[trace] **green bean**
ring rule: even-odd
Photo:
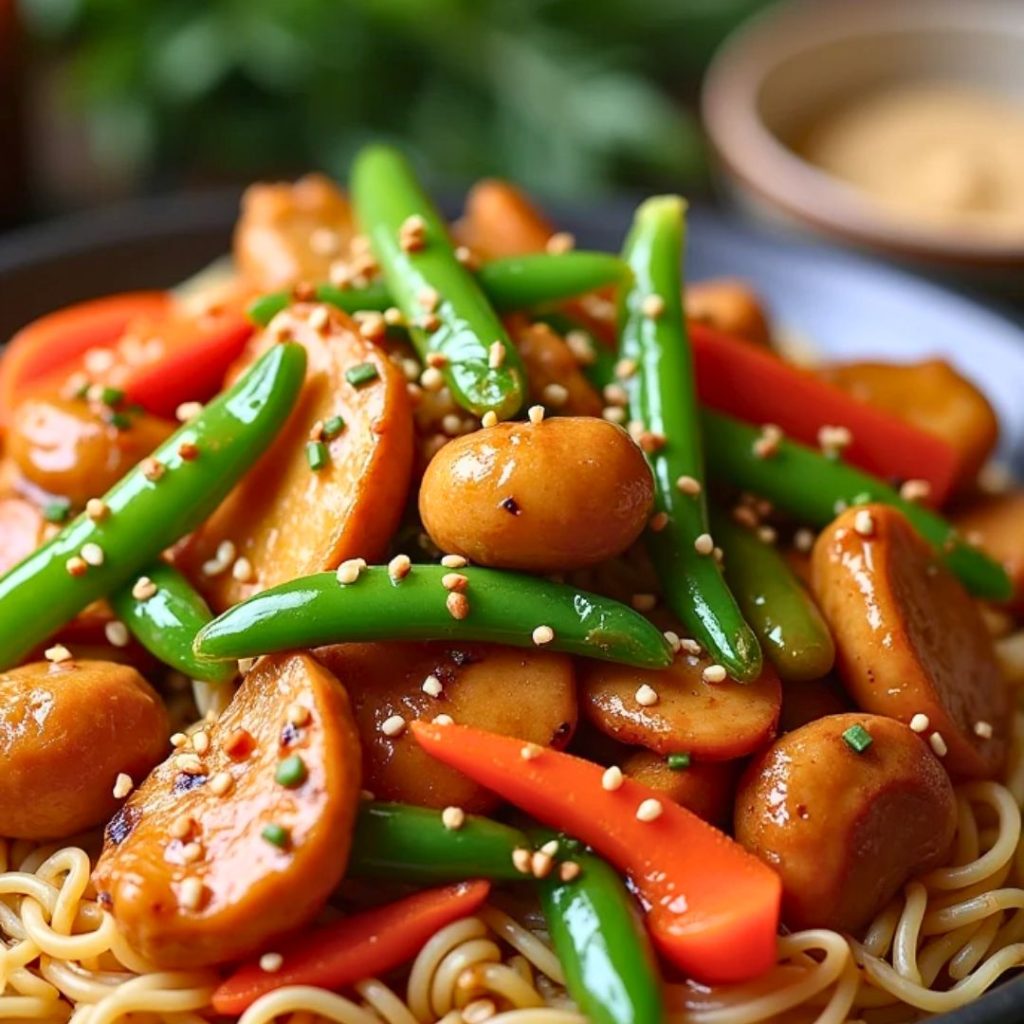
[[[578,251],[560,254],[536,254],[498,259],[483,264],[476,274],[479,284],[495,308],[503,312],[530,308],[590,291],[622,280],[628,272],[621,259],[611,253]],[[394,303],[385,283],[378,281],[361,288],[341,288],[325,283],[314,286],[313,296],[317,301],[329,303],[348,313],[365,310],[384,311]],[[290,305],[294,294],[287,290],[263,295],[252,302],[247,311],[249,318],[260,326],[266,326],[276,314]]]
[[[410,326],[411,337],[422,358],[433,356],[443,359],[442,371],[456,402],[477,416],[492,410],[502,420],[518,413],[528,389],[525,374],[516,349],[477,281],[457,260],[444,222],[420,186],[403,155],[388,146],[365,147],[353,164],[351,190],[357,214],[380,264],[389,290]]]
[[[890,485],[839,460],[832,459],[796,442],[783,439],[776,454],[769,458],[758,457],[754,449],[761,432],[755,427],[704,409],[702,416],[708,470],[715,479],[766,498],[797,520],[822,528],[847,506],[868,502],[880,502],[900,509],[922,537],[937,550],[948,567],[974,596],[995,601],[1009,600],[1013,587],[1004,569],[979,550],[962,541],[953,526],[932,511],[903,499]]]
[[[236,659],[290,649],[345,642],[400,639],[484,641],[531,648],[540,643],[544,648],[645,667],[664,667],[672,661],[671,649],[659,630],[633,610],[614,600],[528,575],[477,567],[465,568],[458,573],[465,579],[465,594],[446,590],[442,582],[452,572],[438,565],[415,565],[406,577],[393,581],[385,567],[364,568],[354,583],[340,584],[335,573],[314,574],[271,588],[230,609],[199,632],[194,650],[201,658]]]
[[[621,313],[621,356],[635,364],[635,372],[626,378],[632,420],[640,422],[653,440],[648,453],[655,481],[655,509],[667,519],[663,529],[648,532],[647,543],[659,575],[666,603],[716,660],[738,681],[752,681],[761,672],[761,653],[756,636],[748,626],[712,555],[704,493],[704,469],[692,361],[681,297],[681,263],[685,202],[675,195],[649,199],[639,207],[623,253],[634,274],[633,286],[624,296]]]
[[[784,681],[799,681],[819,679],[828,673],[833,665],[835,654],[833,639],[826,623],[806,588],[794,575],[786,560],[774,544],[765,542],[721,511],[713,511],[711,518],[714,537],[724,550],[724,571],[726,579],[746,618],[759,638],[763,650]]]
[[[291,343],[273,346],[230,388],[158,447],[151,457],[125,475],[102,499],[102,515],[81,515],[0,579],[0,669],[14,663],[93,601],[134,583],[143,569],[155,561],[163,550],[204,521],[248,468],[264,452],[292,410],[305,376],[306,352],[301,346]]]
[[[109,599],[114,611],[143,646],[163,663],[193,679],[215,683],[228,682],[237,672],[231,663],[201,661],[193,654],[192,645],[199,630],[214,618],[208,606],[183,575],[164,561],[159,560],[142,571],[156,587],[156,592],[145,601],[135,597],[130,586],[114,591]]]
[[[400,879],[404,881],[430,883],[478,878],[506,881],[522,881],[524,876],[513,864],[513,851],[529,846],[524,834],[519,830],[483,817],[468,814],[458,828],[446,828],[440,811],[397,803],[370,802],[360,805],[347,870],[348,876]]]
[[[557,871],[538,881],[541,903],[553,946],[564,970],[569,993],[592,1024],[660,1024],[665,1018],[660,977],[650,943],[642,926],[633,899],[619,875],[600,858],[584,850],[579,844],[561,837],[559,849],[581,868],[580,874],[570,881],[561,881]],[[531,836],[538,845],[550,835],[544,831]]]

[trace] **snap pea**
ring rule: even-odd
[[[708,469],[714,478],[763,497],[798,520],[821,528],[848,506],[866,502],[880,502],[900,509],[922,537],[935,547],[947,566],[975,596],[999,602],[1010,599],[1013,587],[1004,569],[979,550],[964,542],[951,524],[925,507],[906,501],[890,485],[839,460],[829,458],[801,444],[784,439],[772,457],[760,458],[753,449],[761,433],[755,427],[704,409],[702,418]]]
[[[495,308],[500,311],[526,309],[588,292],[623,279],[628,270],[622,260],[613,254],[578,250],[559,254],[542,253],[498,259],[483,264],[476,273],[478,283]],[[314,286],[313,294],[317,301],[329,303],[348,313],[364,310],[382,311],[394,304],[385,282],[374,282],[362,288],[341,288],[325,283]],[[293,292],[280,291],[260,296],[248,307],[247,316],[258,325],[266,326],[274,316],[293,302]]]
[[[624,381],[629,397],[631,418],[641,423],[653,441],[647,450],[655,481],[655,511],[668,517],[663,529],[648,532],[647,543],[659,576],[666,603],[710,653],[738,681],[752,681],[761,672],[761,652],[756,637],[745,620],[710,549],[698,550],[709,539],[704,487],[704,467],[692,361],[681,297],[681,258],[683,242],[685,203],[679,196],[660,196],[647,200],[638,208],[623,253],[634,275],[633,286],[624,293],[620,315],[621,356],[636,365]]]
[[[464,596],[447,591],[441,581],[452,572],[439,565],[414,565],[406,577],[394,582],[385,567],[364,568],[355,583],[340,584],[335,573],[318,573],[271,588],[226,611],[198,633],[193,650],[201,658],[236,659],[290,649],[346,642],[401,639],[483,641],[534,648],[537,627],[548,627],[554,635],[537,634],[544,648],[645,667],[664,667],[672,661],[672,650],[659,630],[629,607],[608,598],[525,574],[473,567],[459,570],[467,582]],[[447,606],[461,603],[465,599],[465,618],[456,619]]]
[[[560,853],[581,867],[579,875],[568,883],[560,880],[557,870],[538,882],[541,904],[554,948],[565,973],[567,989],[588,1020],[596,1024],[660,1024],[665,1018],[662,991],[654,956],[631,896],[619,875],[608,864],[569,839],[559,838]],[[537,845],[548,839],[548,833],[530,834]]]
[[[445,360],[441,368],[455,401],[477,416],[492,410],[502,420],[518,413],[528,388],[519,355],[476,279],[457,260],[443,220],[422,189],[406,159],[391,147],[377,145],[364,148],[356,157],[352,171],[351,190],[359,222],[369,238],[391,294],[410,325],[412,341],[425,361],[430,354]],[[499,342],[500,356],[492,358],[492,344]]]
[[[157,588],[151,597],[142,601],[133,595],[131,586],[122,587],[111,594],[109,599],[114,611],[143,646],[163,663],[193,679],[214,683],[227,682],[237,673],[232,663],[200,661],[192,653],[192,644],[200,628],[212,620],[213,616],[207,604],[182,574],[165,562],[158,560],[143,570],[142,574],[149,578]]]
[[[479,878],[506,881],[522,881],[524,876],[513,864],[513,851],[529,846],[526,836],[518,829],[476,815],[468,815],[458,828],[445,828],[440,811],[398,803],[367,802],[359,808],[347,871],[349,876],[404,879],[409,881],[431,883]]]
[[[714,537],[724,550],[724,571],[726,579],[746,618],[759,638],[763,650],[783,680],[801,681],[821,678],[833,667],[835,652],[832,636],[822,616],[807,590],[797,578],[776,546],[765,542],[720,510],[712,510],[711,520]]]
[[[14,663],[93,601],[133,584],[145,567],[152,564],[164,549],[193,529],[211,513],[246,470],[263,453],[291,411],[305,377],[306,353],[301,346],[291,343],[273,346],[230,388],[157,448],[152,457],[131,470],[104,496],[101,516],[81,515],[0,579],[0,669]]]

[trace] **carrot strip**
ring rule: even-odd
[[[776,424],[792,439],[816,447],[819,429],[824,426],[847,427],[852,439],[842,456],[850,463],[886,480],[924,479],[930,486],[930,502],[940,507],[952,491],[958,472],[958,455],[951,445],[803,370],[787,364],[767,350],[699,323],[689,324],[700,401],[715,410],[755,424]]]
[[[369,977],[379,976],[411,959],[438,929],[472,913],[482,905],[489,895],[490,885],[485,881],[472,881],[418,893],[393,903],[367,910],[297,937],[279,948],[284,961],[280,969],[269,974],[254,961],[241,966],[217,988],[212,997],[212,1005],[218,1014],[233,1016],[240,1014],[265,993],[287,986],[309,985],[337,990]]]
[[[740,982],[760,975],[774,965],[782,883],[774,872],[724,834],[650,788],[626,778],[616,788],[604,789],[601,766],[570,755],[528,745],[519,740],[464,726],[429,724],[419,721],[411,724],[416,741],[431,755],[457,769],[545,823],[586,842],[628,876],[646,908],[648,930],[663,956],[690,976],[706,983]]]

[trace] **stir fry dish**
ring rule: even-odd
[[[727,1024],[915,1021],[969,1003],[1024,963],[1024,717],[1014,690],[1024,679],[1024,494],[991,464],[999,424],[979,390],[946,363],[798,365],[758,297],[740,280],[684,282],[686,202],[660,195],[639,206],[620,253],[582,251],[509,183],[479,182],[454,223],[443,220],[400,152],[374,145],[357,155],[346,194],[322,175],[248,189],[229,257],[172,290],[107,296],[49,313],[9,339],[0,367],[0,1020],[89,1024],[319,1024]]]

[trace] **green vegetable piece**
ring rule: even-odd
[[[345,427],[345,421],[340,415],[336,415],[325,421],[323,427],[323,436],[325,440],[332,440],[341,434]]]
[[[124,399],[125,395],[124,391],[118,388],[106,386],[101,389],[100,399],[102,403],[110,407],[114,407],[120,404]]]
[[[680,771],[688,769],[691,763],[691,755],[688,753],[673,753],[666,756],[666,763],[669,769],[673,771]]]
[[[774,544],[763,542],[749,529],[737,523],[726,513],[712,511],[712,532],[716,541],[723,548],[725,577],[745,616],[759,638],[763,650],[784,681],[804,681],[823,678],[833,666],[836,651],[831,632],[806,588],[794,575],[783,555]]]
[[[113,592],[109,599],[116,614],[145,648],[163,663],[193,679],[217,683],[227,682],[235,676],[235,668],[229,663],[213,663],[196,659],[192,647],[196,633],[214,618],[207,604],[181,573],[165,562],[159,560],[143,570],[142,575],[148,576],[157,587],[156,594],[145,600],[139,600],[132,595],[132,584],[127,585]]]
[[[501,881],[523,881],[523,876],[512,862],[513,850],[529,846],[525,835],[519,830],[483,817],[468,815],[459,830],[444,827],[440,811],[396,803],[370,803],[360,805],[347,871],[349,876],[406,879],[412,882],[434,883],[462,881],[467,878],[484,878]]]
[[[529,308],[571,297],[619,282],[628,276],[628,268],[619,257],[608,253],[577,250],[562,254],[532,254],[488,261],[476,273],[476,280],[495,308],[503,312]],[[384,282],[375,282],[361,289],[341,288],[328,284],[317,285],[313,297],[349,313],[366,310],[382,312],[394,304]],[[277,313],[288,307],[292,300],[291,292],[283,291],[260,296],[247,308],[247,316],[258,325],[265,327]]]
[[[301,756],[296,754],[286,758],[279,763],[275,772],[275,782],[286,788],[297,788],[306,780],[308,773],[306,765]]]
[[[71,509],[71,503],[66,499],[57,499],[44,506],[42,513],[44,520],[51,523],[61,523],[67,520]]]
[[[309,441],[306,446],[306,453],[309,466],[313,471],[318,471],[326,466],[328,461],[328,453],[325,443],[318,441]]]
[[[772,459],[758,458],[752,448],[760,433],[758,428],[704,409],[702,420],[708,471],[715,479],[769,499],[776,507],[800,521],[821,528],[856,500],[882,503],[900,509],[919,534],[935,548],[947,566],[974,596],[995,601],[1007,601],[1012,595],[1012,584],[1003,567],[979,550],[965,543],[947,521],[928,509],[906,501],[887,484],[845,463],[831,461],[808,447],[784,439]]]
[[[873,743],[873,739],[869,732],[859,723],[850,727],[842,733],[842,737],[849,747],[857,753],[862,753],[868,749]]]
[[[339,642],[397,639],[414,640],[477,640],[534,648],[533,630],[545,624],[554,631],[554,639],[544,648],[645,667],[664,667],[672,661],[672,650],[660,631],[641,615],[617,601],[534,576],[478,567],[461,569],[468,579],[468,613],[464,619],[453,618],[445,602],[449,595],[440,581],[450,571],[440,565],[415,565],[396,587],[384,565],[364,569],[354,584],[340,585],[334,573],[322,573],[293,580],[265,591],[231,608],[201,631],[193,648],[199,657],[224,660]]]
[[[378,369],[371,363],[362,363],[348,369],[345,373],[345,377],[348,383],[355,387],[361,387],[377,379],[378,377]]]
[[[132,427],[132,419],[128,413],[120,411],[113,411],[107,417],[107,422],[116,429],[120,431],[126,431]]]
[[[677,482],[683,477],[704,481],[704,463],[698,419],[693,365],[680,291],[685,202],[675,195],[649,198],[637,211],[623,253],[634,275],[633,286],[624,295],[620,314],[621,355],[635,363],[636,372],[625,381],[630,400],[631,419],[642,422],[646,430],[664,439],[664,445],[648,455],[655,481],[655,509],[668,515],[666,527],[658,532],[648,532],[647,543],[659,575],[666,603],[731,676],[740,681],[753,681],[761,672],[761,652],[756,636],[747,624],[710,550],[697,550],[698,538],[709,533],[704,492],[682,493]]]
[[[264,827],[261,831],[261,837],[270,844],[282,849],[286,849],[290,842],[290,834],[289,830],[278,824],[271,823]]]
[[[526,394],[526,379],[518,353],[476,279],[457,261],[445,224],[420,186],[404,156],[388,146],[370,146],[357,155],[352,172],[351,191],[359,221],[369,238],[394,300],[408,321],[412,340],[424,361],[431,352],[445,355],[444,375],[456,402],[478,417],[491,410],[502,420],[517,414]],[[428,330],[420,297],[431,290],[441,297]],[[495,340],[503,343],[506,355],[502,366],[490,367],[489,350]]]
[[[580,866],[580,873],[572,881],[561,882],[557,870],[537,884],[552,943],[565,973],[567,989],[588,1021],[594,1024],[659,1024],[666,1019],[660,976],[646,932],[641,923],[634,901],[618,874],[601,859],[562,838],[559,853]],[[539,845],[547,836],[546,832],[532,837]]]
[[[152,453],[167,469],[158,481],[149,481],[139,467],[134,468],[103,497],[110,513],[97,523],[82,514],[0,579],[0,669],[12,665],[93,601],[109,595],[137,579],[141,570],[153,564],[164,550],[205,520],[249,467],[261,456],[289,415],[305,377],[306,355],[302,346],[288,343],[273,346],[227,391],[206,406],[201,414],[181,428]],[[102,566],[90,566],[82,576],[70,577],[66,565],[88,543],[97,543],[106,554]],[[194,444],[204,452],[204,458],[190,462],[178,452],[182,445]]]

